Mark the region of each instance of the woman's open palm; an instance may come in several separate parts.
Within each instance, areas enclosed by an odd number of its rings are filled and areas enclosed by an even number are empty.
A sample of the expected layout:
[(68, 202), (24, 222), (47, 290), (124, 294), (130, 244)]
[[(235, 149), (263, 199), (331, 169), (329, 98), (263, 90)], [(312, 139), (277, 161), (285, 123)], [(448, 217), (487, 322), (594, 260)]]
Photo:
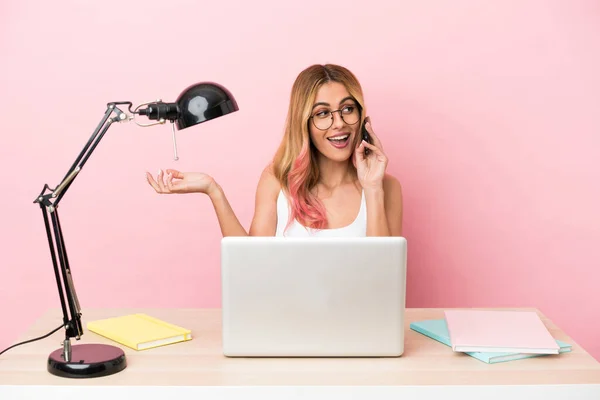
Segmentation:
[(167, 194), (176, 193), (202, 193), (209, 194), (216, 186), (214, 179), (209, 175), (199, 172), (182, 172), (171, 169), (166, 169), (166, 176), (161, 169), (155, 180), (148, 171), (146, 174), (149, 184), (159, 193)]

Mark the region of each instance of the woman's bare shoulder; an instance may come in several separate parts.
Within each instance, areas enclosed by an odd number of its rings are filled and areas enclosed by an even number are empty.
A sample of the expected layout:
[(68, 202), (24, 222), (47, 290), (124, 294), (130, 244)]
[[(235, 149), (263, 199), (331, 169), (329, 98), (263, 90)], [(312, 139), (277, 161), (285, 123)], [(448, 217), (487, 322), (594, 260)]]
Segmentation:
[(402, 187), (400, 181), (394, 176), (390, 174), (386, 173), (383, 180), (383, 187), (385, 195), (386, 200), (402, 201)]
[(401, 189), (401, 185), (398, 179), (394, 176), (388, 173), (387, 172), (384, 176), (383, 182), (384, 190), (389, 190), (396, 191)]
[(270, 197), (277, 197), (281, 189), (281, 185), (274, 172), (274, 167), (272, 163), (269, 163), (263, 170), (260, 177), (257, 190)]

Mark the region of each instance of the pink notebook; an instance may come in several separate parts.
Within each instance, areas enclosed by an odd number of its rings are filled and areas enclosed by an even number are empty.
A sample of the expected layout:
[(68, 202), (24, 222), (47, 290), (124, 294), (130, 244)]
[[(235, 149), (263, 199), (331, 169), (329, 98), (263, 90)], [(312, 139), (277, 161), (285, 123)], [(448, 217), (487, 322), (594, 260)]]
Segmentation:
[(445, 317), (453, 351), (462, 352), (510, 352), (540, 354), (559, 354), (559, 346), (535, 312), (525, 311), (467, 310), (445, 310)]

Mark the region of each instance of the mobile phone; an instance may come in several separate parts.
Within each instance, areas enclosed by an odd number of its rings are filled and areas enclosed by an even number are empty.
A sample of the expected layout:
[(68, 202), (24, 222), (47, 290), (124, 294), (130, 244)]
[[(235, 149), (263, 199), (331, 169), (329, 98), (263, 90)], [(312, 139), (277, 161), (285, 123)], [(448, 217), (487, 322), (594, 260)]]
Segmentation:
[[(362, 140), (366, 141), (367, 143), (372, 144), (371, 138), (369, 133), (367, 129), (366, 128), (366, 120), (365, 120), (362, 125), (361, 130), (361, 134)], [(365, 157), (366, 156), (370, 153), (370, 149), (366, 148), (364, 150)]]

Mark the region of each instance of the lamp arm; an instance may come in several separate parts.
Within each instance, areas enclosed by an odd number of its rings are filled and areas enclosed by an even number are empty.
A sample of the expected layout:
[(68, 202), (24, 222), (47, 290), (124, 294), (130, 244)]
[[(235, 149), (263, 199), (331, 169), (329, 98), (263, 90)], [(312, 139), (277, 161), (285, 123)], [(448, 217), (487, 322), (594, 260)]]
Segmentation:
[[(129, 102), (114, 102), (112, 103), (108, 103), (106, 112), (90, 138), (76, 159), (59, 185), (55, 189), (52, 197), (56, 197), (54, 204), (56, 207), (66, 191), (70, 186), (72, 182), (85, 164), (106, 132), (114, 122), (119, 122), (128, 120), (127, 114), (120, 110), (117, 106), (123, 104), (129, 105), (130, 110), (133, 103)], [(116, 116), (112, 118), (109, 116), (114, 112)]]
[[(41, 192), (33, 202), (40, 205), (42, 212), (52, 260), (63, 316), (63, 322), (65, 329), (64, 354), (65, 360), (70, 360), (70, 339), (75, 337), (78, 341), (83, 333), (81, 318), (81, 311), (74, 285), (57, 208), (60, 201), (104, 135), (113, 123), (129, 120), (127, 114), (120, 110), (117, 105), (128, 105), (131, 112), (132, 102), (114, 102), (107, 104), (107, 110), (88, 141), (60, 183), (53, 189), (46, 184)], [(113, 112), (117, 115), (111, 118)]]

